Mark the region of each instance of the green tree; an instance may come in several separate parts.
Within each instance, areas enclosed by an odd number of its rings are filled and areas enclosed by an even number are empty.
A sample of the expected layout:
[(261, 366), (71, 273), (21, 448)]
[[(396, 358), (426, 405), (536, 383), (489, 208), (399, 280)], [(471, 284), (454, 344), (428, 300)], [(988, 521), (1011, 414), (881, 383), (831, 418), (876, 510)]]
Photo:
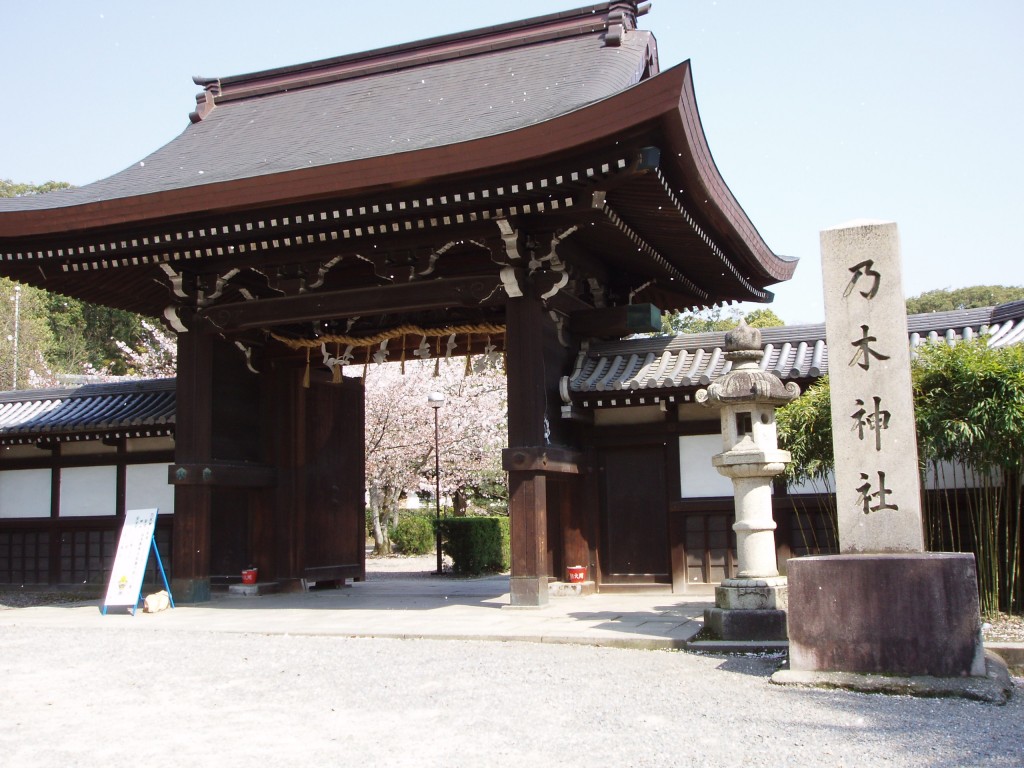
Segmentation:
[(47, 319), (46, 294), (38, 289), (20, 286), (5, 278), (0, 278), (0, 359), (0, 389), (21, 389), (35, 385), (33, 374), (42, 374), (43, 364), (53, 342)]
[(785, 325), (784, 321), (772, 310), (768, 308), (762, 308), (750, 312), (745, 315), (744, 320), (748, 326), (759, 328), (764, 328), (781, 327)]
[(36, 185), (28, 183), (15, 183), (8, 179), (0, 179), (0, 197), (18, 197), (45, 193), (59, 189), (70, 188), (70, 184), (66, 182), (49, 181), (40, 185)]
[(786, 470), (787, 484), (816, 485), (820, 492), (831, 492), (831, 477), (834, 466), (830, 405), (830, 387), (827, 375), (814, 383), (797, 399), (777, 410), (776, 421), (779, 444), (791, 453), (791, 461)]
[(1017, 300), (1024, 299), (1024, 286), (979, 285), (956, 289), (939, 289), (925, 292), (907, 300), (906, 305), (908, 314), (915, 314), (966, 309), (991, 306)]
[[(791, 490), (798, 486), (816, 495), (815, 501), (808, 502), (803, 493), (792, 494), (794, 516), (808, 553), (826, 554), (838, 550), (838, 525), (833, 478), (834, 461), (830, 406), (830, 388), (827, 376), (812, 384), (799, 398), (776, 411), (776, 424), (780, 446), (790, 451), (792, 460), (787, 466), (785, 480)], [(818, 513), (824, 518), (815, 525), (815, 517)]]
[(54, 341), (47, 359), (52, 368), (60, 372), (79, 373), (86, 367), (106, 370), (115, 375), (123, 375), (129, 372), (123, 344), (133, 349), (146, 344), (147, 334), (141, 317), (133, 313), (101, 306), (57, 294), (48, 294), (49, 321)]
[(750, 326), (760, 328), (779, 327), (785, 324), (771, 309), (765, 308), (755, 309), (745, 315), (733, 308), (724, 314), (722, 306), (695, 312), (667, 312), (662, 314), (662, 334), (680, 334), (703, 333), (730, 330), (738, 326), (741, 318)]
[(942, 494), (939, 508), (930, 510), (928, 530), (933, 543), (960, 545), (960, 524), (967, 523), (968, 547), (975, 552), (983, 611), (1007, 610), (1020, 611), (1024, 606), (1021, 554), (1022, 536), (1021, 497), (1024, 426), (1024, 345), (990, 348), (983, 339), (955, 345), (929, 344), (922, 348), (914, 364), (915, 411), (921, 456), (938, 473), (948, 466), (962, 490)]
[[(147, 335), (140, 317), (132, 313), (91, 304), (72, 298), (24, 287), (21, 291), (26, 321), (31, 324), (43, 316), (49, 327), (48, 333), (39, 328), (28, 333), (24, 354), (19, 343), (19, 363), (28, 362), (40, 367), (40, 353), (46, 367), (57, 373), (81, 373), (87, 368), (108, 371), (112, 374), (121, 375), (129, 372), (122, 344), (132, 348), (145, 344)], [(72, 186), (65, 182), (49, 181), (43, 184), (17, 183), (7, 179), (0, 179), (0, 197), (15, 197), (42, 194)], [(20, 373), (27, 368), (19, 364), (19, 383), (27, 381)], [(13, 381), (9, 376), (5, 376), (3, 382)], [(13, 326), (6, 334), (13, 336)], [(13, 363), (9, 367), (13, 376)]]

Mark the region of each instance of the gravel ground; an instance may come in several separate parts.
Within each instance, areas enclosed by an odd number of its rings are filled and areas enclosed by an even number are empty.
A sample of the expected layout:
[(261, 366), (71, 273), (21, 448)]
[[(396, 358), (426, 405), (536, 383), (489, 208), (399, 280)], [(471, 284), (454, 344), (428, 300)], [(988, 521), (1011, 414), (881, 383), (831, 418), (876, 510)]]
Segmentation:
[[(141, 631), (114, 627), (72, 631), (0, 627), (0, 764), (13, 767), (136, 766), (150, 763), (228, 768), (245, 765), (501, 766), (594, 765), (609, 766), (961, 766), (1024, 766), (1024, 695), (1001, 707), (962, 700), (924, 699), (780, 688), (767, 681), (780, 662), (779, 656), (715, 657), (676, 652), (533, 644)], [(376, 558), (368, 561), (368, 580), (429, 577), (435, 558)], [(0, 596), (6, 605), (27, 599), (20, 592)]]
[(0, 628), (0, 763), (10, 767), (182, 765), (227, 767), (252, 765), (499, 766), (596, 765), (607, 766), (1022, 766), (1024, 696), (1002, 707), (961, 700), (923, 699), (779, 688), (767, 681), (779, 660), (771, 657), (708, 657), (675, 652), (532, 644), (157, 632), (109, 628), (71, 631)]
[[(1002, 707), (961, 700), (924, 699), (778, 688), (767, 681), (781, 660), (771, 656), (729, 657), (560, 645), (141, 631), (113, 627), (72, 631), (0, 628), (0, 763), (6, 767), (135, 766), (151, 762), (223, 768), (246, 765), (501, 766), (567, 765), (644, 766), (997, 766), (1024, 766), (1024, 695)], [(437, 560), (431, 556), (369, 558), (367, 580), (429, 578)], [(13, 607), (75, 599), (76, 594), (0, 592), (0, 606)]]

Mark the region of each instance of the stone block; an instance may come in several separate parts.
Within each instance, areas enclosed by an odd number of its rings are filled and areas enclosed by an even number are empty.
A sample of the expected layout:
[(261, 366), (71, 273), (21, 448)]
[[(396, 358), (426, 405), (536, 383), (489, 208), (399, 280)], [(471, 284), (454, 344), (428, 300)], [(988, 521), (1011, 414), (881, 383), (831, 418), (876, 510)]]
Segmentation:
[(550, 598), (577, 597), (589, 596), (596, 593), (596, 583), (593, 581), (586, 581), (582, 582), (549, 582), (548, 587), (548, 593)]
[(257, 597), (263, 595), (272, 594), (278, 592), (280, 585), (276, 582), (258, 582), (254, 584), (233, 584), (228, 587), (228, 597)]
[(705, 610), (704, 619), (705, 630), (713, 637), (723, 640), (738, 641), (783, 640), (787, 637), (787, 624), (786, 611), (767, 609), (763, 610), (725, 609), (716, 607)]
[(792, 559), (788, 561), (790, 670), (916, 676), (955, 677), (985, 674), (974, 558), (971, 554), (923, 553), (917, 554), (839, 555)]
[(512, 576), (510, 580), (510, 602), (512, 606), (521, 607), (542, 607), (548, 604), (548, 582), (547, 577), (520, 577)]

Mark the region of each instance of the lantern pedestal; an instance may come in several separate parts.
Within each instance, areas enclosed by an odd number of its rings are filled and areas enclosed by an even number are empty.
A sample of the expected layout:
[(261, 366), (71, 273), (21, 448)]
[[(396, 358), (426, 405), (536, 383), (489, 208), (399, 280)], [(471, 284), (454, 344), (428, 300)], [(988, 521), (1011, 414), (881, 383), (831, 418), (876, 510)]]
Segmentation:
[(726, 579), (715, 589), (716, 607), (705, 610), (705, 627), (709, 634), (723, 640), (786, 640), (787, 634), (788, 585), (785, 577), (775, 576), (764, 578), (746, 578)]

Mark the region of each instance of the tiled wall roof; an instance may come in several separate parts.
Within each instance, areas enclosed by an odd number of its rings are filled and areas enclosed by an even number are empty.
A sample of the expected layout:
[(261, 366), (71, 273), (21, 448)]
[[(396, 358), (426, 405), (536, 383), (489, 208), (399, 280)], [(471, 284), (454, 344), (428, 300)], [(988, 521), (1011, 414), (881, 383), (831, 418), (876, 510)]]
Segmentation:
[[(716, 332), (593, 343), (581, 351), (572, 374), (563, 381), (562, 393), (564, 402), (578, 402), (599, 394), (658, 393), (706, 386), (732, 368), (724, 355), (725, 332)], [(1024, 300), (993, 307), (908, 316), (909, 341), (913, 347), (932, 341), (942, 340), (950, 344), (988, 334), (988, 345), (997, 347), (1024, 342)], [(773, 372), (783, 380), (815, 379), (828, 373), (829, 358), (824, 323), (761, 329), (764, 354), (760, 368)], [(601, 404), (613, 404), (609, 398), (603, 398)]]
[(72, 389), (26, 390), (0, 393), (0, 445), (126, 437), (159, 436), (173, 434), (175, 421), (175, 379), (160, 379), (117, 383), (88, 385)]

